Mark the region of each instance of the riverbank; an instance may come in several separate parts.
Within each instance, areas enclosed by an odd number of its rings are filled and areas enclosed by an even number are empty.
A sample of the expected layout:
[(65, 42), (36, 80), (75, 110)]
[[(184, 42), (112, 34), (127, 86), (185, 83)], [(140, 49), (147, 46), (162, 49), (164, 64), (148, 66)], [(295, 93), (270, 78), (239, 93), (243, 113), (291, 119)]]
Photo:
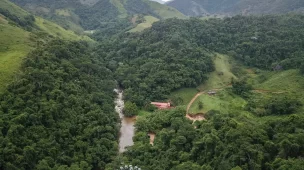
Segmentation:
[(119, 143), (119, 152), (121, 153), (125, 151), (126, 150), (125, 147), (131, 146), (134, 144), (133, 139), (135, 129), (134, 125), (135, 123), (136, 117), (129, 118), (124, 116), (123, 114), (124, 104), (123, 95), (123, 91), (118, 89), (114, 89), (114, 90), (117, 94), (117, 98), (115, 100), (115, 109), (116, 111), (119, 115), (121, 122), (120, 134)]

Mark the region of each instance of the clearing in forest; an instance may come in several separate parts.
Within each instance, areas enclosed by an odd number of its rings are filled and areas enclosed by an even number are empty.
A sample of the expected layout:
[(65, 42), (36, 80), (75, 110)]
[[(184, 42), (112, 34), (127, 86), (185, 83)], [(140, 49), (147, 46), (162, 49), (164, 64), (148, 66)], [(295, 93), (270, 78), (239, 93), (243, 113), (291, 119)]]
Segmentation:
[(226, 55), (219, 54), (217, 53), (214, 58), (215, 71), (211, 73), (210, 72), (209, 79), (206, 81), (207, 82), (198, 87), (201, 91), (205, 90), (209, 90), (214, 89), (226, 87), (229, 83), (230, 84), (232, 79), (237, 79), (237, 78), (231, 71), (231, 64), (233, 60), (228, 56)]
[(145, 22), (139, 24), (134, 28), (128, 31), (129, 32), (139, 32), (143, 31), (143, 30), (151, 27), (153, 23), (159, 21), (159, 19), (152, 16), (146, 16), (144, 17), (145, 21)]
[(209, 77), (207, 81), (198, 88), (202, 91), (212, 90), (216, 91), (216, 95), (211, 95), (211, 96), (206, 93), (201, 92), (201, 93), (196, 94), (188, 105), (187, 110), (187, 114), (192, 114), (205, 113), (211, 110), (227, 111), (231, 107), (243, 107), (247, 102), (240, 97), (235, 95), (231, 94), (224, 89), (226, 87), (230, 84), (232, 79), (238, 79), (231, 71), (232, 64), (233, 60), (229, 56), (220, 54), (216, 54), (214, 58), (215, 71), (209, 74)]

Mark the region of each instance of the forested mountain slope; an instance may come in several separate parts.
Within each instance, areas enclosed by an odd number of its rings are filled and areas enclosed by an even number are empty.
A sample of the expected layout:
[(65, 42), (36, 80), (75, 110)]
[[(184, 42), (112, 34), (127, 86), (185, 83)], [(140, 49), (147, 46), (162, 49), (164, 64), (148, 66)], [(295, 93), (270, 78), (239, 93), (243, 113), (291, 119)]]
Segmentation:
[(183, 20), (175, 19), (170, 19), (153, 24), (152, 28), (139, 34), (122, 35), (115, 40), (106, 43), (98, 48), (101, 56), (105, 56), (107, 62), (109, 66), (115, 73), (117, 79), (121, 86), (125, 91), (126, 99), (136, 103), (142, 106), (148, 103), (152, 100), (164, 100), (171, 91), (183, 87), (194, 87), (206, 80), (205, 73), (213, 71), (213, 67), (211, 59), (211, 52), (218, 52), (230, 55), (245, 65), (262, 69), (271, 70), (282, 70), (302, 68), (304, 65), (303, 51), (304, 21), (302, 15), (283, 15), (281, 16), (275, 16), (245, 17), (239, 16), (223, 19), (212, 19), (205, 21), (198, 19)]
[(0, 94), (5, 87), (12, 79), (14, 74), (18, 71), (21, 64), (22, 60), (27, 54), (29, 52), (38, 45), (42, 46), (50, 40), (56, 38), (74, 40), (84, 40), (93, 41), (89, 38), (84, 36), (82, 37), (77, 35), (70, 31), (68, 31), (56, 24), (30, 14), (14, 4), (6, 0), (0, 0), (0, 37), (1, 35), (0, 44)]
[(0, 169), (8, 170), (13, 169), (65, 169), (70, 166), (73, 169), (88, 169), (104, 168), (107, 163), (110, 163), (118, 151), (117, 145), (118, 135), (118, 116), (114, 111), (114, 91), (115, 83), (111, 71), (106, 68), (99, 57), (91, 54), (90, 48), (84, 43), (73, 43), (61, 41), (52, 41), (46, 47), (33, 51), (24, 62), (22, 66), (22, 72), (14, 82), (8, 87), (6, 92), (0, 96)]
[[(136, 14), (151, 15), (160, 19), (173, 17), (184, 18), (184, 15), (175, 9), (171, 7), (147, 0), (101, 0), (87, 1), (79, 0), (51, 1), (29, 0), (11, 0), (21, 6), (27, 10), (32, 12), (37, 15), (39, 15), (56, 22), (61, 25), (65, 28), (80, 32), (84, 30), (92, 30), (98, 28), (100, 25), (113, 22), (117, 22), (122, 20), (127, 21), (131, 20), (132, 16)], [(131, 18), (127, 17), (130, 16)]]
[[(291, 15), (243, 16), (236, 16), (231, 18), (202, 20), (198, 19), (183, 20), (173, 19), (157, 22), (149, 29), (140, 34), (121, 37), (121, 42), (115, 41), (101, 49), (108, 52), (99, 54), (106, 56), (106, 60), (115, 73), (118, 81), (125, 89), (126, 99), (131, 101), (141, 106), (143, 101), (151, 99), (163, 99), (177, 84), (181, 87), (190, 87), (186, 84), (182, 84), (184, 79), (191, 83), (196, 81), (200, 72), (205, 76), (214, 68), (203, 71), (210, 66), (210, 58), (215, 56), (208, 56), (206, 52), (220, 52), (233, 56), (237, 63), (241, 63), (242, 67), (230, 68), (236, 75), (241, 75), (238, 80), (232, 80), (232, 86), (223, 87), (218, 90), (215, 86), (216, 95), (208, 97), (217, 102), (212, 104), (216, 106), (207, 112), (202, 112), (207, 120), (192, 122), (185, 118), (186, 111), (182, 106), (170, 110), (158, 111), (139, 117), (136, 126), (135, 145), (129, 148), (124, 155), (127, 160), (128, 164), (137, 165), (143, 169), (152, 170), (156, 169), (177, 170), (222, 170), (257, 169), (282, 170), (286, 169), (301, 170), (303, 166), (304, 146), (303, 119), (303, 94), (304, 82), (302, 77), (304, 72), (303, 39), (303, 15)], [(268, 72), (274, 76), (270, 78), (267, 74), (241, 73), (244, 66), (254, 67), (259, 72)], [(147, 134), (156, 134), (154, 144), (151, 145)], [(261, 85), (268, 90), (253, 90), (253, 86)], [(202, 107), (207, 107), (208, 102), (203, 100)], [(198, 72), (192, 75), (194, 67)], [(249, 84), (251, 79), (257, 84)], [(108, 50), (115, 45), (114, 51)], [(193, 87), (196, 83), (188, 85)], [(227, 75), (227, 71), (221, 74)]]
[[(119, 169), (122, 164), (137, 165), (145, 170), (163, 169), (168, 170), (241, 170), (283, 170), (287, 169), (302, 170), (304, 153), (304, 126), (303, 122), (304, 100), (304, 16), (296, 14), (253, 16), (235, 16), (230, 18), (202, 20), (198, 18), (191, 18), (187, 20), (172, 18), (154, 23), (150, 29), (132, 33), (120, 28), (130, 25), (131, 17), (135, 23), (146, 17), (170, 18), (174, 16), (167, 7), (147, 0), (138, 1), (134, 0), (97, 0), (63, 1), (13, 0), (25, 8), (55, 20), (59, 23), (86, 29), (101, 29), (90, 36), (99, 42), (93, 46), (84, 40), (93, 41), (85, 37), (81, 37), (53, 23), (34, 16), (5, 0), (0, 0), (0, 32), (1, 36), (0, 43), (0, 71), (15, 62), (16, 56), (24, 56), (17, 59), (19, 64), (10, 74), (16, 76), (0, 92), (0, 169), (7, 170), (19, 169), (23, 170), (34, 169), (40, 170)], [(232, 82), (225, 81), (224, 87), (208, 87), (218, 92), (213, 96), (203, 96), (203, 102), (200, 109), (193, 105), (207, 120), (199, 122), (193, 122), (187, 119), (184, 105), (180, 105), (171, 97), (172, 93), (185, 87), (190, 88), (193, 94), (197, 93), (198, 87), (215, 80), (209, 77), (215, 74), (218, 78), (225, 77)], [(125, 102), (137, 110), (148, 112), (138, 114), (134, 141), (134, 145), (121, 155), (118, 150), (119, 130), (119, 116), (114, 111), (115, 94), (113, 89), (118, 87), (123, 89)], [(151, 101), (171, 102), (176, 107), (169, 110), (158, 110), (150, 105)], [(150, 144), (147, 134), (155, 133), (154, 145)], [(227, 67), (223, 71), (220, 65), (226, 63)], [(199, 94), (208, 93), (207, 89), (203, 89)], [(192, 103), (199, 103), (200, 97)], [(226, 60), (221, 63), (216, 60)], [(112, 27), (105, 27), (110, 23)]]
[[(175, 34), (175, 37), (187, 37), (187, 41), (194, 43), (201, 47), (218, 52), (226, 53), (241, 61), (246, 65), (253, 66), (260, 68), (272, 70), (274, 66), (281, 65), (284, 69), (297, 68), (303, 63), (303, 37), (304, 15), (283, 15), (247, 16), (236, 16), (231, 18), (219, 19), (211, 19), (204, 21), (197, 19), (184, 20), (172, 19), (165, 21), (161, 21), (155, 24), (148, 32), (152, 32), (160, 37)], [(180, 38), (184, 41), (185, 41), (185, 38)]]
[(211, 0), (213, 1), (205, 0), (191, 0), (187, 1), (183, 0), (175, 0), (169, 2), (168, 5), (173, 7), (177, 9), (186, 15), (193, 16), (203, 16), (211, 14), (216, 14), (231, 15), (242, 14), (246, 15), (251, 14), (274, 14), (292, 12), (303, 12), (304, 8), (304, 1), (300, 0)]

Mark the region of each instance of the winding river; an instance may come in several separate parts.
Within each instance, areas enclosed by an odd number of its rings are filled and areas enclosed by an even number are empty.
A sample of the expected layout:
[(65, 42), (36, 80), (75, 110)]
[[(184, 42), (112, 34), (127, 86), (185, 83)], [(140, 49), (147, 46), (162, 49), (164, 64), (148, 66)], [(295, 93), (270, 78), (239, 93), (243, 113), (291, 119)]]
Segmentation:
[(117, 113), (118, 113), (121, 120), (120, 136), (119, 141), (119, 152), (121, 153), (125, 151), (125, 147), (134, 145), (133, 140), (134, 132), (135, 128), (134, 126), (135, 122), (135, 118), (128, 118), (123, 115), (124, 102), (123, 97), (123, 91), (118, 89), (114, 89), (114, 90), (117, 94), (117, 98), (115, 100), (115, 109)]

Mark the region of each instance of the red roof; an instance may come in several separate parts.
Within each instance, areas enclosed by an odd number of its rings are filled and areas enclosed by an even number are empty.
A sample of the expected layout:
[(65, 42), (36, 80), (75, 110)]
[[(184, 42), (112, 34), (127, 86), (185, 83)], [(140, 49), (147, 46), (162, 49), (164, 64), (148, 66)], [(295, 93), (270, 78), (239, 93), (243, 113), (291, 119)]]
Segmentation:
[(159, 109), (166, 109), (171, 107), (171, 104), (169, 103), (153, 102), (150, 103), (155, 106)]

